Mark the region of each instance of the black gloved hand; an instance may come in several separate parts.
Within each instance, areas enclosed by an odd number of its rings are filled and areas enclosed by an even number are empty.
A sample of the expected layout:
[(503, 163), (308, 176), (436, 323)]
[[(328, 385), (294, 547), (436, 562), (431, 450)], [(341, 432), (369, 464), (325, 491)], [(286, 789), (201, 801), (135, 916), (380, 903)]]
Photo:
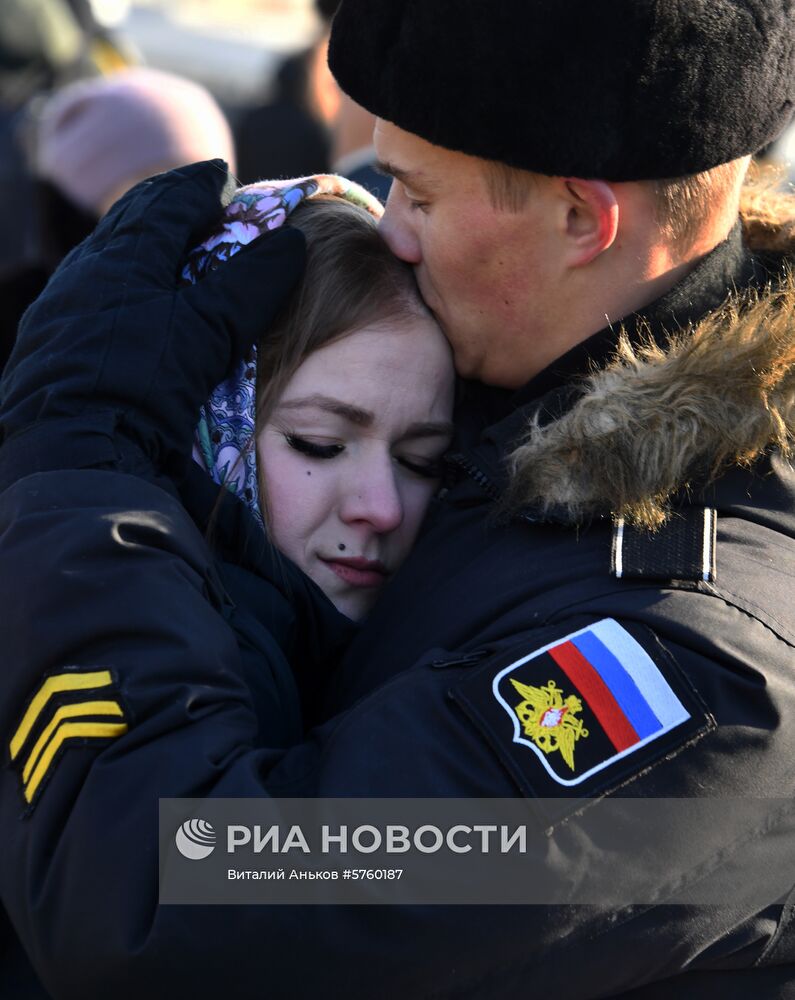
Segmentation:
[(303, 236), (294, 229), (283, 229), (259, 239), (192, 287), (180, 283), (180, 271), (187, 254), (215, 223), (236, 189), (222, 160), (194, 164), (140, 183), (119, 201), (89, 238), (67, 256), (41, 295), (22, 318), (17, 342), (0, 388), (0, 428), (5, 456), (20, 470), (10, 477), (6, 460), (0, 485), (38, 469), (106, 465), (112, 458), (111, 439), (123, 439), (142, 451), (156, 472), (178, 479), (186, 467), (199, 408), (212, 390), (266, 329), (302, 272), (305, 257)]

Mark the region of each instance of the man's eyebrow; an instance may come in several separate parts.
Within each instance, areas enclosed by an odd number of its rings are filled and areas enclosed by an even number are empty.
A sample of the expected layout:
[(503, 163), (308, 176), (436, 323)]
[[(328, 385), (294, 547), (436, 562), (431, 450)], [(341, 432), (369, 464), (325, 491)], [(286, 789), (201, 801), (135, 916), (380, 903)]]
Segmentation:
[(276, 410), (292, 410), (311, 407), (339, 416), (358, 426), (366, 427), (372, 424), (374, 417), (373, 413), (338, 399), (320, 394), (313, 395), (279, 403)]
[(374, 165), (376, 172), (393, 177), (408, 187), (418, 189), (431, 189), (432, 185), (422, 171), (410, 171), (388, 161), (383, 161), (377, 160)]

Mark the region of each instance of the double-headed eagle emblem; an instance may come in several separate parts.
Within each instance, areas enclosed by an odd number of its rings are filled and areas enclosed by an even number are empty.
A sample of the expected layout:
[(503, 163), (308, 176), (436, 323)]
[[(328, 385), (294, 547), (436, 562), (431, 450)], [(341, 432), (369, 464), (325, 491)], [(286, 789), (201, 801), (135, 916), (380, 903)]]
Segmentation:
[(574, 749), (577, 741), (588, 736), (589, 732), (576, 714), (582, 711), (582, 701), (573, 694), (564, 699), (561, 691), (552, 680), (540, 687), (528, 685), (511, 678), (511, 683), (524, 700), (514, 708), (525, 734), (547, 755), (559, 750), (570, 769), (574, 771)]

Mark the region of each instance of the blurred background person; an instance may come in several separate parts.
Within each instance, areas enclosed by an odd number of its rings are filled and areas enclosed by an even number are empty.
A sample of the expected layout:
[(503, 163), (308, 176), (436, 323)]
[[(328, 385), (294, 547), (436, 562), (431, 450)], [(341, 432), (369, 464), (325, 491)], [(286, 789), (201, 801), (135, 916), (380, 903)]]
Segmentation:
[(373, 143), (374, 116), (352, 100), (349, 96), (340, 92), (340, 101), (333, 128), (332, 149), (333, 171), (357, 182), (385, 203), (392, 183), (391, 177), (377, 171), (375, 167), (377, 159)]
[(332, 168), (332, 127), (337, 115), (340, 102), (340, 92), (327, 66), (327, 48), (331, 21), (339, 0), (315, 0), (320, 23), (319, 34), (314, 44), (297, 53), (288, 56), (280, 63), (270, 88), (272, 99), (241, 109), (236, 123), (235, 134), (238, 157), (238, 176), (243, 184), (252, 183), (264, 178), (275, 179), (330, 172)]
[(340, 0), (314, 0), (320, 24), (319, 33), (313, 45), (284, 59), (277, 70), (272, 87), (273, 99), (240, 111), (236, 119), (235, 136), (238, 155), (238, 175), (242, 183), (331, 172), (339, 173), (360, 184), (385, 203), (391, 179), (374, 171), (375, 154), (372, 146), (373, 116), (341, 93), (327, 66), (327, 50), (331, 22)]
[(94, 228), (99, 218), (133, 185), (146, 177), (195, 161), (221, 157), (235, 169), (235, 150), (230, 126), (213, 96), (201, 85), (166, 72), (134, 66), (108, 76), (77, 81), (61, 88), (40, 107), (36, 119), (32, 158), (36, 204), (38, 257), (35, 266), (27, 269), (23, 289), (12, 296), (5, 290), (19, 281), (19, 272), (0, 284), (2, 344), (2, 364), (8, 358), (21, 313), (38, 294), (61, 259)]
[(134, 48), (97, 21), (89, 0), (2, 0), (0, 7), (0, 107), (6, 113), (20, 110), (34, 95), (53, 90), (74, 79), (115, 71), (137, 60)]
[(230, 126), (216, 101), (205, 87), (173, 74), (139, 66), (107, 77), (78, 82), (61, 90), (42, 109), (38, 126), (35, 159), (36, 175), (82, 211), (97, 219), (134, 184), (148, 176), (199, 160), (221, 157), (235, 170), (235, 150)]
[(3, 0), (0, 4), (0, 304), (0, 370), (8, 353), (15, 334), (17, 318), (42, 286), (48, 273), (41, 259), (39, 216), (36, 183), (31, 170), (26, 145), (28, 110), (36, 99), (73, 81), (118, 69), (134, 58), (133, 49), (123, 44), (97, 21), (87, 0)]

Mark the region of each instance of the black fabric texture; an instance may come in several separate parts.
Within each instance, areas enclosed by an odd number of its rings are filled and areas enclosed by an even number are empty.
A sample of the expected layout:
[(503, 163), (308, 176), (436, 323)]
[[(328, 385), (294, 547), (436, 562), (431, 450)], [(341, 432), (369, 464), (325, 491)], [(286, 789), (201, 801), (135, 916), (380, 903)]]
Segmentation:
[[(487, 573), (480, 558), (487, 505), (463, 510), (457, 496), (374, 626), (380, 634), (378, 654), (394, 681), (288, 749), (282, 747), (295, 715), (287, 673), (251, 619), (255, 610), (237, 589), (215, 610), (204, 595), (212, 571), (202, 539), (180, 505), (136, 477), (82, 470), (27, 478), (4, 493), (0, 505), (0, 594), (5, 608), (6, 680), (0, 700), (0, 724), (10, 732), (43, 670), (77, 650), (87, 663), (112, 661), (133, 725), (129, 734), (107, 746), (66, 751), (32, 816), (19, 815), (18, 772), (6, 766), (0, 775), (5, 865), (0, 866), (0, 898), (51, 995), (69, 1000), (112, 995), (122, 998), (228, 987), (231, 966), (241, 991), (260, 984), (264, 960), (274, 996), (310, 997), (342, 987), (347, 997), (369, 1000), (377, 980), (383, 997), (498, 998), (518, 994), (529, 979), (572, 1000), (612, 997), (659, 978), (654, 997), (678, 998), (678, 973), (699, 970), (697, 996), (718, 1000), (727, 969), (742, 969), (746, 995), (783, 996), (793, 980), (792, 945), (778, 906), (752, 913), (741, 904), (707, 908), (659, 906), (606, 912), (597, 907), (235, 906), (155, 906), (158, 797), (512, 796), (519, 789), (488, 742), (449, 698), (449, 691), (485, 667), (488, 651), (470, 664), (407, 667), (412, 651), (508, 643), (524, 654), (610, 613), (654, 630), (649, 654), (671, 656), (719, 724), (692, 746), (657, 745), (657, 759), (620, 790), (642, 796), (688, 796), (707, 782), (724, 794), (774, 794), (790, 780), (794, 712), (790, 647), (759, 620), (705, 594), (653, 587), (625, 589), (605, 579), (603, 533), (577, 538), (550, 525), (512, 527), (489, 533)], [(793, 571), (793, 545), (734, 513), (738, 544), (729, 546), (725, 574), (738, 589), (785, 618), (787, 595), (770, 576), (764, 593), (737, 558), (751, 548), (765, 565), (774, 552), (782, 576)], [(600, 861), (599, 844), (572, 845), (560, 855), (550, 841), (549, 861), (564, 868)], [(306, 960), (306, 927), (312, 928), (314, 960), (296, 980), (295, 969)], [(537, 791), (537, 777), (523, 758), (523, 778)], [(406, 615), (406, 587), (416, 589), (411, 616)], [(30, 630), (45, 614), (51, 628)], [(704, 635), (719, 635), (719, 644), (701, 644)], [(764, 677), (748, 665), (765, 663)], [(364, 957), (351, 963), (354, 945)]]
[(479, 0), (343, 0), (333, 24), (328, 63), (342, 89), (373, 113), (434, 144), (543, 174), (623, 181), (686, 176), (759, 150), (785, 128), (792, 115), (795, 92), (795, 8), (792, 0), (524, 0), (487, 4)]
[[(288, 558), (275, 549), (247, 506), (239, 497), (213, 483), (204, 470), (192, 461), (180, 486), (180, 499), (218, 558), (221, 584), (235, 606), (229, 615), (241, 629), (244, 618), (263, 623), (281, 649), (287, 651), (290, 673), (297, 687), (300, 704), (301, 731), (308, 730), (320, 721), (330, 679), (338, 662), (357, 631), (357, 625), (338, 611), (316, 584)], [(262, 730), (264, 740), (272, 739), (273, 713), (278, 713), (279, 698), (274, 708), (269, 675), (263, 671), (257, 657), (250, 657), (251, 668), (248, 679), (255, 706), (267, 705)]]

